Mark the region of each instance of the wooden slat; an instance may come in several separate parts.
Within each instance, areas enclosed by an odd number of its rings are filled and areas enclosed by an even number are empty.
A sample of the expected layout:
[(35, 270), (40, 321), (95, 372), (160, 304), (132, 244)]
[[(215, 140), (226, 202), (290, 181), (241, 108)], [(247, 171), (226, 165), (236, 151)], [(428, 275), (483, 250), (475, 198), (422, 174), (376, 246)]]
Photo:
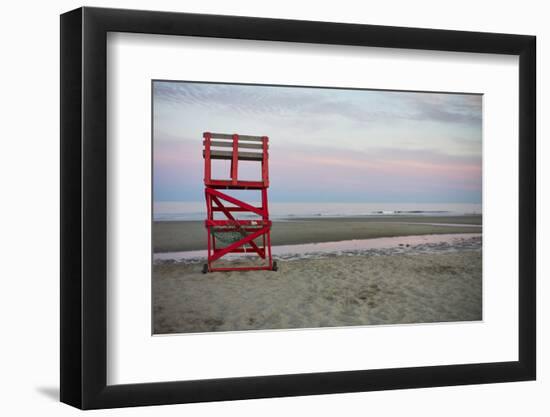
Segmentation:
[[(248, 210), (241, 207), (225, 207), (226, 210), (230, 212), (247, 212)], [(217, 212), (222, 210), (221, 208), (217, 207), (212, 207), (212, 211)], [(257, 210), (263, 210), (263, 208), (261, 207), (256, 207)]]
[[(262, 147), (264, 146), (260, 143), (255, 143), (239, 142), (238, 144), (239, 148), (260, 149), (264, 148)], [(233, 144), (232, 142), (227, 142), (221, 141), (211, 140), (210, 144), (214, 147), (228, 147), (232, 148)], [(207, 141), (203, 141), (203, 145), (205, 145)]]
[[(259, 161), (263, 161), (263, 153), (245, 152), (238, 152), (238, 160)], [(222, 151), (212, 150), (210, 153), (212, 159), (232, 160), (232, 151)], [(203, 158), (204, 156), (204, 150), (203, 152)]]
[[(241, 135), (239, 135), (239, 140), (252, 141), (257, 141), (261, 142), (262, 140), (262, 136)], [(218, 139), (231, 139), (233, 138), (233, 134), (213, 133), (211, 133), (211, 138)]]

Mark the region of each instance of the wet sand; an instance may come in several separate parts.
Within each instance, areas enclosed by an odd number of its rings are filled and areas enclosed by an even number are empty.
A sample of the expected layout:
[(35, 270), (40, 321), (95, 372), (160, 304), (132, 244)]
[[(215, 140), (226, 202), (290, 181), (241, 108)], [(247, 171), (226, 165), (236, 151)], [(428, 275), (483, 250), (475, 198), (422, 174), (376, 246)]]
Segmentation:
[[(329, 242), (356, 239), (367, 239), (385, 237), (431, 234), (466, 233), (481, 233), (482, 217), (477, 215), (469, 216), (385, 216), (346, 218), (296, 219), (285, 221), (274, 221), (271, 236), (273, 245), (291, 245), (307, 243)], [(206, 249), (206, 233), (203, 221), (169, 221), (165, 222), (154, 222), (152, 231), (153, 237), (153, 249), (154, 253), (184, 251)]]

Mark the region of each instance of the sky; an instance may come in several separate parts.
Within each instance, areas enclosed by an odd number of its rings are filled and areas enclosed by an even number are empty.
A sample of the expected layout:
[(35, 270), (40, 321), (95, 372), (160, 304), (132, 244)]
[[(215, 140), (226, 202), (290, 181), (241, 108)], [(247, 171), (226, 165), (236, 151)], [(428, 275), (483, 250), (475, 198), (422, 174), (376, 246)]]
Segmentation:
[[(269, 137), (270, 201), (277, 202), (466, 203), (481, 203), (482, 189), (482, 95), (297, 87), (153, 81), (153, 193), (155, 201), (202, 201), (204, 197), (202, 143), (202, 132), (234, 133)], [(242, 172), (251, 179), (256, 172), (247, 166)], [(228, 166), (215, 167), (215, 174), (228, 172)]]

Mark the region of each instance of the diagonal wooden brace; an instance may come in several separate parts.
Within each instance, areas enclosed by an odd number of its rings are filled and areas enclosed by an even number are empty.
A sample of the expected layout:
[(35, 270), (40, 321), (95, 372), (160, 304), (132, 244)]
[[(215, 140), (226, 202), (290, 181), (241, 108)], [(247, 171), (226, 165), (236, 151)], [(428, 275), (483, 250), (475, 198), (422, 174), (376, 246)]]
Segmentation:
[(266, 226), (253, 233), (242, 239), (236, 242), (235, 242), (228, 246), (215, 252), (212, 256), (210, 260), (211, 262), (216, 260), (235, 249), (246, 244), (260, 236), (264, 234), (269, 232), (269, 228), (270, 227)]
[(212, 188), (208, 188), (204, 191), (208, 194), (215, 196), (231, 203), (248, 211), (250, 211), (264, 218), (265, 214), (264, 210), (260, 209), (249, 204), (243, 202), (237, 199)]
[[(246, 233), (238, 223), (234, 217), (223, 205), (219, 200), (217, 196), (213, 195), (211, 197), (213, 202), (220, 208), (227, 218), (235, 222), (237, 228), (246, 238)], [(265, 258), (265, 254), (264, 250), (259, 248), (254, 241), (250, 241), (250, 245), (255, 252), (262, 258)]]

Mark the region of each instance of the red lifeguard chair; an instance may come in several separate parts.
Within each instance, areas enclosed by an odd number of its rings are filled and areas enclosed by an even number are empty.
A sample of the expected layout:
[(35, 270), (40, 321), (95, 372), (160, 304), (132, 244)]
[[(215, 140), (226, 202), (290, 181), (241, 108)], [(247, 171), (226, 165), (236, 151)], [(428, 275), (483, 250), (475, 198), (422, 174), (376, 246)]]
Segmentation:
[[(269, 185), (268, 164), (268, 137), (204, 132), (203, 136), (204, 178), (207, 215), (205, 226), (207, 230), (208, 263), (203, 266), (203, 273), (218, 271), (249, 270), (277, 270), (277, 263), (272, 260), (270, 235), (271, 227), (268, 208), (267, 190)], [(253, 255), (261, 260), (262, 265), (213, 267), (213, 263), (226, 255), (231, 253), (243, 253)], [(252, 161), (261, 163), (261, 180), (239, 180), (239, 161)], [(261, 194), (261, 206), (258, 207), (229, 195), (219, 190), (259, 190)], [(225, 179), (212, 179), (212, 160), (231, 160), (229, 177)], [(255, 218), (245, 220), (237, 219), (232, 213), (244, 213)], [(216, 212), (222, 214), (222, 219), (215, 219)]]

